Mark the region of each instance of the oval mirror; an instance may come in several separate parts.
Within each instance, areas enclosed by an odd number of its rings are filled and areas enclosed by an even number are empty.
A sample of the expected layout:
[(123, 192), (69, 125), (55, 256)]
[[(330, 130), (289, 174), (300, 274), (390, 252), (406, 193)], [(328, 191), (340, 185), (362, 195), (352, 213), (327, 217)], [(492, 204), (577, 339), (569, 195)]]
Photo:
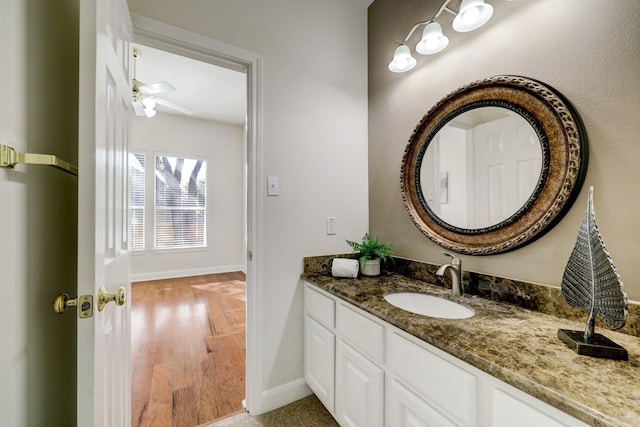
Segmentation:
[(418, 124), (409, 141), (402, 161), (402, 196), (411, 219), (424, 234), (442, 247), (461, 253), (476, 255), (486, 255), (504, 252), (520, 247), (538, 238), (560, 220), (577, 195), (583, 182), (587, 163), (586, 137), (578, 115), (564, 98), (551, 88), (537, 81), (517, 76), (496, 76), (469, 84), (451, 93), (432, 108)]

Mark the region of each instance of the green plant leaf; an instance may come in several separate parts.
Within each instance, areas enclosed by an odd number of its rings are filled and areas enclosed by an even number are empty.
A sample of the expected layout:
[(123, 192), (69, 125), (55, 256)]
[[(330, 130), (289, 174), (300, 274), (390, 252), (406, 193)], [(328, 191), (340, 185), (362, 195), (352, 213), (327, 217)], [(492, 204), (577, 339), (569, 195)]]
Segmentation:
[(368, 232), (363, 237), (361, 242), (346, 240), (347, 244), (351, 246), (354, 251), (360, 254), (360, 260), (374, 259), (378, 258), (385, 262), (391, 260), (392, 247), (390, 243), (380, 243), (378, 238), (372, 238)]

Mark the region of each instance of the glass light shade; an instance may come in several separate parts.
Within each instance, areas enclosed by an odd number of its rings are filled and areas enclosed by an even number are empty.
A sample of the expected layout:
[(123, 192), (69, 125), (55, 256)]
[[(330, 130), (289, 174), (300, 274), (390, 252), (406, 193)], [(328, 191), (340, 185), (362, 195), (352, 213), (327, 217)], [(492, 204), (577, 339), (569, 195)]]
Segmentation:
[(156, 105), (156, 103), (155, 99), (151, 97), (146, 97), (148, 98), (143, 98), (141, 101), (145, 108), (152, 109), (154, 109)]
[(453, 22), (453, 29), (459, 32), (466, 32), (474, 30), (485, 24), (491, 17), (493, 13), (493, 7), (482, 0), (462, 0), (459, 13), (455, 18)]
[(408, 71), (415, 67), (416, 63), (416, 59), (412, 57), (409, 47), (402, 43), (395, 51), (393, 59), (390, 63), (388, 67), (390, 71), (398, 73)]
[(424, 29), (421, 41), (416, 46), (416, 51), (419, 53), (424, 55), (429, 54), (434, 54), (443, 50), (449, 44), (449, 39), (443, 35), (441, 25), (436, 22), (431, 22)]
[(146, 116), (146, 117), (150, 118), (156, 115), (157, 111), (152, 108), (144, 108), (144, 112)]

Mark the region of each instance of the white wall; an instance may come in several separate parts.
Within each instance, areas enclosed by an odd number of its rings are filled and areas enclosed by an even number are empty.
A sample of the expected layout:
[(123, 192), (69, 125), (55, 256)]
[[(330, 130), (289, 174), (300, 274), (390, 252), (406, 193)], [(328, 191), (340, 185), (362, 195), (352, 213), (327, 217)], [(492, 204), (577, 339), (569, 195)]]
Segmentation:
[(531, 244), (509, 253), (482, 257), (463, 256), (463, 266), (472, 271), (559, 287), (585, 211), (588, 186), (595, 186), (594, 202), (599, 227), (631, 300), (640, 301), (640, 265), (638, 255), (640, 196), (639, 139), (640, 131), (640, 3), (636, 0), (567, 0), (493, 1), (494, 15), (486, 26), (474, 32), (456, 34), (446, 21), (442, 26), (450, 38), (449, 48), (439, 54), (428, 56), (415, 55), (419, 64), (409, 73), (395, 74), (386, 70), (396, 45), (417, 20), (433, 15), (441, 1), (405, 0), (399, 9), (396, 0), (376, 0), (369, 9), (369, 81), (370, 187), (384, 190), (371, 192), (370, 215), (372, 231), (393, 242), (399, 255), (436, 264), (445, 262), (438, 247), (419, 232), (409, 219), (402, 202), (398, 180), (402, 155), (411, 132), (425, 113), (445, 95), (469, 82), (496, 74), (511, 74), (527, 76), (547, 83), (565, 96), (581, 115), (588, 136), (589, 162), (584, 186), (571, 210), (552, 230)]
[[(0, 353), (0, 410), (9, 424), (19, 426), (26, 425), (26, 297), (26, 262), (24, 238), (26, 231), (26, 186), (21, 180), (15, 181), (15, 171), (0, 169), (0, 191), (3, 196), (3, 201), (0, 205), (0, 222), (12, 225), (8, 227), (0, 227), (0, 289), (7, 297), (5, 310), (0, 310), (0, 334), (3, 338), (3, 349)], [(0, 103), (0, 135), (3, 143), (22, 151), (25, 149), (24, 104), (24, 68), (23, 57), (25, 38), (22, 27), (18, 24), (23, 21), (25, 12), (23, 2), (19, 0), (12, 0), (0, 3), (0, 90), (4, 95), (4, 102)]]
[[(132, 252), (132, 281), (187, 276), (220, 272), (245, 270), (245, 201), (245, 164), (244, 153), (246, 140), (242, 126), (219, 123), (174, 115), (159, 113), (152, 118), (135, 117), (132, 121), (132, 151), (145, 153), (146, 170), (145, 239), (145, 250)], [(156, 153), (179, 155), (189, 157), (204, 158), (207, 162), (207, 248), (183, 250), (154, 250), (154, 232), (153, 228), (154, 210), (154, 157)]]
[[(0, 169), (0, 291), (3, 297), (0, 312), (0, 424), (8, 426), (67, 426), (75, 424), (76, 404), (76, 312), (72, 309), (66, 316), (53, 313), (51, 302), (56, 295), (63, 292), (74, 293), (76, 286), (77, 209), (77, 178), (50, 167), (19, 165), (14, 170)], [(20, 151), (55, 154), (67, 161), (77, 164), (78, 34), (78, 2), (74, 0), (52, 2), (39, 0), (3, 0), (0, 4), (0, 92), (3, 98), (0, 108), (0, 143), (9, 145)]]
[[(263, 55), (262, 143), (263, 185), (263, 272), (256, 279), (263, 291), (261, 332), (265, 398), (298, 388), (302, 381), (302, 288), (299, 280), (304, 256), (350, 251), (343, 239), (359, 239), (368, 228), (367, 139), (367, 71), (366, 4), (356, 0), (245, 0), (206, 2), (191, 0), (179, 2), (167, 0), (129, 0), (132, 13), (170, 24)], [(280, 177), (281, 196), (276, 197), (265, 196), (267, 174)], [(326, 236), (326, 219), (329, 215), (337, 217), (337, 235)]]

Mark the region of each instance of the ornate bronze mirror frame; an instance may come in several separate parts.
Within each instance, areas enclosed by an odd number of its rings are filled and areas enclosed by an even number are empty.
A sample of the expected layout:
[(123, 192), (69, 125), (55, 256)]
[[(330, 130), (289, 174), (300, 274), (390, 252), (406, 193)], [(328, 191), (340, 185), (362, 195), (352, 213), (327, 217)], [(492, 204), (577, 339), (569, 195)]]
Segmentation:
[[(538, 81), (518, 76), (501, 75), (484, 79), (468, 84), (449, 94), (430, 109), (417, 125), (404, 152), (401, 170), (401, 188), (403, 200), (410, 217), (421, 232), (442, 247), (460, 253), (474, 255), (490, 255), (509, 251), (529, 243), (541, 236), (558, 222), (570, 207), (580, 190), (586, 171), (588, 155), (586, 135), (578, 114), (564, 97), (552, 88)], [(440, 216), (433, 207), (431, 190), (423, 189), (422, 176), (431, 163), (425, 160), (427, 149), (436, 140), (441, 141), (437, 133), (463, 113), (485, 107), (498, 107), (515, 113), (526, 120), (540, 143), (539, 176), (535, 176), (530, 197), (506, 217), (497, 222), (475, 227), (460, 226)]]

